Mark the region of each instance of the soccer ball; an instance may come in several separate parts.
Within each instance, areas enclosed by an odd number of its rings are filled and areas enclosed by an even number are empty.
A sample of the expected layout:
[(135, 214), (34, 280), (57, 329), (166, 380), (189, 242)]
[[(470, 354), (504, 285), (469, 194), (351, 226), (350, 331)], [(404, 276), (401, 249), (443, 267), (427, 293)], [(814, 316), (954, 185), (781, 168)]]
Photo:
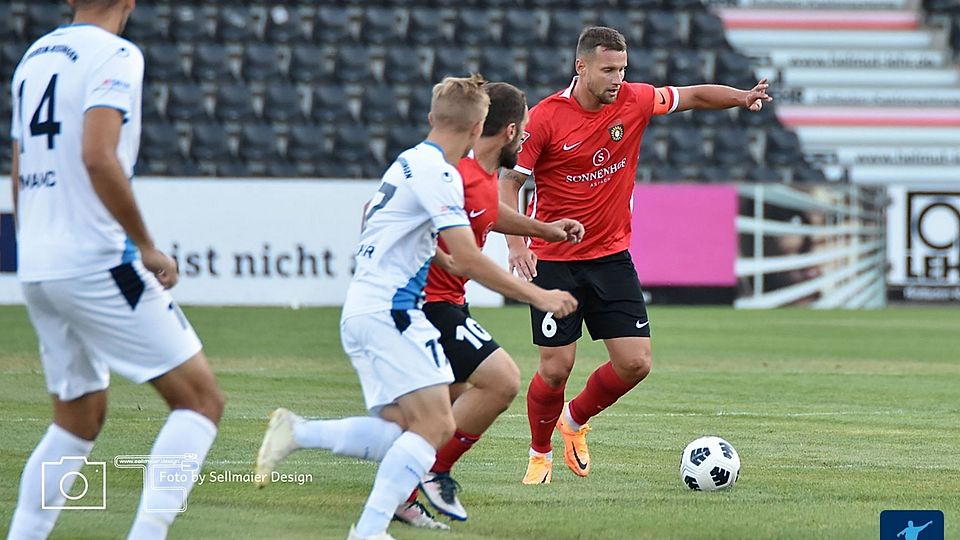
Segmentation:
[(730, 443), (719, 437), (713, 436), (707, 436), (696, 439), (685, 447), (681, 456), (680, 465), (680, 478), (689, 489), (697, 491), (712, 491), (731, 488), (736, 482), (739, 475), (741, 464), (739, 455)]

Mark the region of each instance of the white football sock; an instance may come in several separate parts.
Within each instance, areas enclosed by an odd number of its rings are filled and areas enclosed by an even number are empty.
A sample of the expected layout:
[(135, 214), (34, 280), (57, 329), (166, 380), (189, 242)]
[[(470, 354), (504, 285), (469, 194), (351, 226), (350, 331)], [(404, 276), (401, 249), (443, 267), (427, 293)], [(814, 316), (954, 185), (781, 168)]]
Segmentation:
[(570, 410), (570, 406), (568, 401), (564, 406), (563, 410), (564, 420), (568, 427), (575, 432), (580, 430), (582, 426), (573, 419)]
[[(65, 460), (60, 464), (62, 458), (67, 457), (87, 458), (95, 443), (76, 436), (55, 424), (51, 424), (46, 433), (28, 459), (22, 472), (18, 504), (14, 513), (8, 536), (9, 540), (38, 540), (47, 538), (52, 530), (60, 511), (57, 507), (63, 506), (67, 499), (61, 494), (61, 478), (70, 475), (62, 484), (63, 490), (68, 493), (78, 475), (73, 474), (81, 470), (84, 459)], [(54, 467), (48, 466), (45, 474), (43, 463), (58, 464)], [(87, 489), (95, 489), (92, 481)]]
[(400, 426), (395, 423), (371, 416), (372, 417), (354, 417), (336, 420), (321, 420), (305, 421), (294, 426), (294, 439), (302, 448), (319, 448), (329, 450), (336, 454), (379, 462), (402, 433)]
[(386, 453), (379, 467), (372, 490), (356, 527), (357, 535), (362, 536), (369, 536), (382, 533), (386, 530), (399, 504), (408, 497), (424, 475), (434, 463), (436, 458), (436, 449), (421, 436), (413, 432), (407, 431), (398, 438)]
[[(193, 453), (196, 457), (186, 458), (197, 463), (198, 468), (194, 470), (172, 467), (170, 463), (148, 465), (144, 480), (144, 488), (138, 511), (127, 540), (149, 540), (165, 538), (169, 527), (180, 512), (179, 508), (185, 508), (187, 499), (196, 479), (201, 472), (202, 465), (217, 433), (217, 426), (206, 417), (192, 410), (179, 409), (171, 412), (166, 422), (158, 434), (151, 452), (151, 456), (182, 456)], [(179, 480), (170, 475), (176, 471), (185, 477)], [(157, 489), (150, 482), (160, 480), (162, 489)]]
[(529, 457), (544, 457), (547, 459), (552, 461), (553, 457), (552, 451), (545, 453), (541, 453), (534, 450), (535, 449), (529, 448)]

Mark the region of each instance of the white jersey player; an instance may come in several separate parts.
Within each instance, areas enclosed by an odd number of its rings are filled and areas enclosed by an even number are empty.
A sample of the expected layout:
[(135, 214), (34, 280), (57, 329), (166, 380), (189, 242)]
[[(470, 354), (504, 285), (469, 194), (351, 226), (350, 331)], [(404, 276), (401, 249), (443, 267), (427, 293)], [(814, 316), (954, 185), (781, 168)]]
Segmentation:
[[(357, 270), (348, 291), (341, 321), (341, 342), (360, 378), (366, 406), (374, 416), (330, 420), (306, 421), (285, 409), (274, 410), (258, 456), (257, 477), (263, 486), (278, 463), (292, 451), (302, 448), (323, 448), (342, 454), (381, 462), (375, 482), (359, 521), (350, 529), (349, 539), (390, 539), (386, 529), (397, 508), (434, 463), (437, 450), (449, 440), (455, 430), (448, 387), (454, 376), (438, 342), (440, 335), (419, 309), (431, 257), (446, 269), (471, 278), (503, 294), (539, 306), (562, 316), (576, 308), (576, 300), (566, 292), (546, 291), (510, 275), (479, 251), (465, 213), (462, 179), (454, 166), (472, 147), (480, 136), (489, 101), (480, 77), (447, 78), (434, 87), (429, 118), (432, 128), (426, 141), (402, 153), (385, 174), (376, 197), (367, 206), (363, 231), (357, 253)], [(436, 252), (438, 234), (451, 253)]]
[[(52, 530), (72, 484), (90, 452), (106, 415), (106, 394), (111, 370), (137, 383), (151, 382), (173, 410), (156, 439), (151, 455), (195, 455), (190, 465), (202, 463), (215, 438), (224, 400), (192, 328), (166, 290), (178, 281), (175, 262), (155, 248), (134, 200), (130, 182), (139, 147), (143, 56), (137, 47), (119, 36), (134, 6), (135, 0), (73, 0), (75, 23), (54, 30), (31, 44), (17, 67), (12, 82), (13, 197), (18, 239), (18, 272), (31, 321), (39, 337), (41, 360), (54, 411), (54, 421), (26, 463), (21, 479), (19, 499), (9, 531), (9, 539), (46, 538)], [(157, 468), (148, 458), (143, 495), (129, 538), (142, 539), (165, 538), (169, 526), (182, 507), (194, 481), (154, 483), (170, 463)]]

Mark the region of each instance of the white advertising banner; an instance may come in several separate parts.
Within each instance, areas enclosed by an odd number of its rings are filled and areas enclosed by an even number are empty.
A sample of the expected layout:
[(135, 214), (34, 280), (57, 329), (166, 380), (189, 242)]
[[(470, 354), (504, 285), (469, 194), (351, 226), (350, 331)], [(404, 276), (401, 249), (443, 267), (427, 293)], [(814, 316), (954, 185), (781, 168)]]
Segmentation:
[[(182, 279), (172, 293), (180, 303), (198, 305), (243, 305), (332, 306), (341, 305), (352, 274), (354, 255), (359, 234), (362, 207), (376, 190), (377, 182), (352, 180), (174, 179), (137, 178), (133, 183), (137, 201), (158, 246), (178, 261)], [(23, 303), (14, 269), (15, 243), (10, 216), (12, 205), (9, 180), (3, 179), (0, 186), (0, 303)], [(478, 286), (467, 288), (473, 305), (500, 305), (503, 299), (499, 296)], [(505, 242), (491, 234), (489, 253), (505, 264), (506, 258)]]
[(887, 189), (891, 202), (887, 218), (888, 255), (890, 272), (888, 281), (892, 298), (914, 301), (949, 301), (960, 302), (960, 183), (936, 187), (896, 186)]

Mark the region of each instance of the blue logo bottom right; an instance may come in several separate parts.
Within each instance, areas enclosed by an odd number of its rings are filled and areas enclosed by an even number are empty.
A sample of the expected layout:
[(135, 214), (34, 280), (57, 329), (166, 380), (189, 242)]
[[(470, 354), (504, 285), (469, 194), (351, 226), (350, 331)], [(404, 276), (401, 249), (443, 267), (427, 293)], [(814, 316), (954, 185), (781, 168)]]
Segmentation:
[(886, 510), (880, 513), (880, 540), (944, 540), (944, 516), (941, 510)]

